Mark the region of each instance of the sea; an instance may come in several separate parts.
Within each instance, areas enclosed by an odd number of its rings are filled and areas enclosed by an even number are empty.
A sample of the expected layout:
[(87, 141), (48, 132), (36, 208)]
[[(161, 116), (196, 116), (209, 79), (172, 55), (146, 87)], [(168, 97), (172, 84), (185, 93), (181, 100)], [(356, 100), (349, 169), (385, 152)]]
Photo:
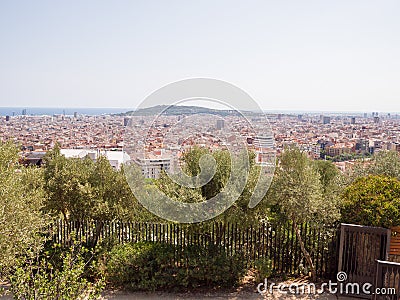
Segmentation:
[(53, 107), (49, 108), (50, 107), (0, 107), (0, 116), (7, 116), (30, 115), (74, 115), (75, 111), (79, 115), (105, 115), (123, 113), (128, 111), (132, 111), (134, 109), (122, 108), (68, 108), (56, 107), (58, 108)]

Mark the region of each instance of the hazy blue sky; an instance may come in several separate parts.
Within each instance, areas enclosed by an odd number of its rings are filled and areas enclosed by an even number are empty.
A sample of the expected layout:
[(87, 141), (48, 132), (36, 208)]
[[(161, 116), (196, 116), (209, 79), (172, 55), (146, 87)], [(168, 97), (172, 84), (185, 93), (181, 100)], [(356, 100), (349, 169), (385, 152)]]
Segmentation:
[(170, 82), (193, 77), (209, 77), (224, 80), (241, 87), (257, 100), (263, 109), (359, 111), (400, 111), (400, 1), (338, 1), (231, 1), (52, 1), (25, 1), (1, 0), (0, 5), (0, 106), (121, 107), (136, 107), (149, 93)]

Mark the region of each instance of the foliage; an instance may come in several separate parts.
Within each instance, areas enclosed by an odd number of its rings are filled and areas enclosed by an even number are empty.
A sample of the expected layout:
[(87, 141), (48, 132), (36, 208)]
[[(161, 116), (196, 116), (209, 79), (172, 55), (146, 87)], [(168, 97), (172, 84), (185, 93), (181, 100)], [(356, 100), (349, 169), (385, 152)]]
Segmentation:
[(377, 226), (390, 228), (392, 226), (400, 225), (400, 181), (392, 177), (370, 175), (370, 176), (359, 178), (344, 191), (343, 196), (343, 205), (341, 210), (342, 214), (342, 222), (349, 223), (372, 226)]
[(372, 162), (367, 169), (367, 173), (373, 175), (381, 175), (385, 176), (394, 177), (400, 180), (400, 156), (398, 152), (394, 151), (381, 151), (374, 155)]
[(89, 289), (100, 287), (100, 285), (91, 285), (82, 276), (85, 264), (78, 253), (63, 254), (63, 261), (61, 269), (55, 268), (47, 257), (43, 257), (43, 248), (48, 232), (47, 228), (51, 221), (50, 216), (43, 212), (45, 203), (44, 176), (43, 170), (38, 168), (26, 168), (19, 165), (18, 160), (18, 149), (12, 142), (0, 143), (0, 270), (1, 277), (11, 283), (11, 290), (16, 299), (78, 299), (82, 292), (87, 291), (86, 296), (93, 294)]
[(256, 259), (254, 263), (256, 272), (256, 276), (255, 281), (258, 282), (263, 282), (265, 279), (266, 278), (270, 277), (272, 273), (272, 263), (271, 259), (267, 258), (259, 258), (261, 259)]
[(45, 159), (44, 180), (45, 178), (45, 188), (48, 198), (45, 209), (50, 212), (53, 212), (57, 215), (61, 213), (65, 219), (79, 219), (91, 216), (88, 212), (93, 208), (92, 195), (92, 191), (88, 181), (90, 169), (94, 166), (89, 158), (82, 160), (78, 158), (74, 159), (68, 159), (59, 153), (59, 149), (57, 148), (48, 153)]
[(336, 162), (340, 162), (352, 160), (358, 160), (368, 158), (372, 155), (368, 152), (364, 152), (366, 153), (347, 153), (341, 154), (337, 156), (332, 157), (330, 156), (326, 156), (326, 159), (330, 161)]
[(94, 283), (90, 283), (84, 276), (85, 270), (87, 263), (84, 259), (84, 249), (74, 246), (70, 251), (61, 253), (61, 266), (52, 265), (50, 257), (43, 258), (38, 255), (35, 258), (29, 259), (16, 268), (14, 272), (10, 277), (11, 287), (11, 291), (15, 299), (69, 299), (73, 300), (78, 299), (99, 299), (101, 291), (104, 289), (104, 279), (101, 279)]
[(353, 168), (346, 172), (347, 185), (352, 183), (359, 178), (364, 177), (370, 175), (379, 175), (393, 177), (400, 179), (400, 157), (398, 152), (394, 151), (379, 151), (368, 161), (361, 161), (357, 162)]
[(113, 284), (127, 286), (133, 289), (153, 290), (163, 286), (168, 286), (173, 280), (172, 275), (166, 272), (168, 264), (174, 256), (174, 249), (171, 245), (142, 242), (137, 243), (129, 243), (115, 246), (107, 256), (107, 263), (106, 268), (107, 280)]
[[(181, 288), (203, 286), (231, 286), (237, 283), (244, 273), (245, 269), (243, 257), (236, 255), (230, 256), (220, 248), (214, 245), (206, 246), (188, 245), (182, 249), (175, 245), (147, 242), (140, 242), (115, 246), (109, 254), (107, 258), (106, 269), (107, 278), (113, 285), (121, 285), (132, 289), (149, 290), (155, 290), (165, 288)], [(181, 258), (178, 262), (173, 263), (177, 257)]]
[(347, 184), (347, 179), (338, 169), (333, 163), (329, 161), (317, 160), (318, 161), (313, 161), (314, 167), (317, 171), (319, 175), (319, 179), (322, 186), (322, 196), (324, 200), (324, 204), (326, 208), (331, 209), (334, 214), (332, 219), (328, 220), (328, 223), (332, 223), (332, 222), (339, 218), (340, 213), (338, 210), (341, 204), (341, 195), (343, 191)]
[(324, 224), (335, 221), (338, 217), (338, 209), (335, 204), (324, 199), (324, 188), (327, 188), (331, 182), (333, 176), (327, 174), (324, 183), (320, 179), (320, 172), (306, 154), (297, 148), (286, 148), (280, 158), (268, 196), (269, 200), (273, 203), (278, 204), (283, 213), (290, 219), (299, 224), (311, 221)]
[[(214, 151), (212, 155), (216, 162), (216, 168), (215, 173), (212, 179), (206, 184), (201, 187), (201, 191), (202, 195), (205, 199), (210, 199), (216, 195), (221, 191), (228, 181), (231, 170), (231, 160), (230, 153), (224, 149), (219, 151)], [(203, 155), (210, 154), (209, 150), (206, 148), (195, 147), (189, 151), (185, 152), (183, 156), (184, 167), (184, 171), (190, 176), (195, 176), (199, 175), (200, 171), (200, 160)]]
[(244, 274), (246, 269), (243, 254), (237, 253), (231, 255), (217, 245), (210, 244), (206, 246), (194, 245), (186, 246), (183, 251), (184, 260), (182, 265), (186, 266), (179, 273), (178, 278), (187, 286), (193, 287), (204, 286), (216, 286), (231, 287), (237, 285), (239, 281)]
[[(200, 188), (190, 188), (182, 186), (172, 181), (166, 173), (162, 173), (160, 177), (156, 182), (157, 186), (167, 195), (172, 199), (178, 202), (186, 202), (190, 203), (197, 202), (201, 202), (212, 198), (221, 192), (226, 186), (232, 171), (233, 163), (230, 153), (226, 150), (215, 151), (211, 153), (207, 148), (195, 147), (185, 152), (182, 158), (182, 169), (187, 175), (192, 177), (200, 174), (200, 160), (205, 155), (211, 155), (215, 159), (216, 165), (215, 173), (212, 179)], [(214, 220), (221, 220), (225, 222), (237, 222), (249, 224), (257, 223), (261, 216), (265, 214), (258, 209), (250, 209), (248, 204), (260, 176), (260, 169), (255, 163), (255, 154), (252, 152), (244, 154), (250, 162), (248, 174), (241, 170), (234, 173), (245, 174), (247, 178), (245, 186), (238, 199), (222, 214), (216, 217)], [(244, 164), (239, 161), (241, 159), (236, 157), (236, 163), (239, 168)]]
[(397, 183), (396, 179), (400, 180), (400, 157), (398, 152), (394, 151), (380, 151), (374, 155), (370, 161), (365, 164), (357, 164), (351, 171), (346, 174), (347, 183), (348, 187), (342, 196), (344, 203), (341, 210), (343, 222), (347, 222), (366, 225), (390, 227), (397, 223), (396, 217), (397, 211)]
[(88, 157), (83, 159), (79, 158), (66, 158), (60, 154), (60, 148), (56, 147), (45, 156), (44, 176), (45, 182), (44, 188), (47, 194), (46, 210), (56, 215), (61, 215), (67, 220), (81, 220), (86, 218), (93, 219), (108, 220), (116, 218), (122, 219), (131, 219), (135, 218), (140, 210), (138, 202), (134, 198), (132, 193), (126, 181), (122, 170), (117, 171), (112, 168), (105, 157), (100, 157), (94, 162)]
[(178, 202), (195, 203), (204, 201), (206, 199), (202, 196), (200, 188), (189, 188), (176, 183), (171, 180), (165, 172), (162, 172), (159, 179), (155, 182), (158, 188), (164, 193), (171, 199)]
[(320, 176), (320, 181), (322, 185), (322, 187), (324, 191), (329, 190), (330, 187), (335, 184), (337, 179), (340, 175), (339, 171), (334, 164), (329, 161), (319, 160), (317, 160), (313, 162), (313, 163)]
[[(230, 223), (237, 222), (241, 223), (243, 225), (258, 225), (264, 219), (265, 215), (265, 205), (260, 204), (253, 208), (250, 208), (249, 205), (250, 200), (255, 190), (256, 186), (260, 181), (261, 171), (260, 166), (255, 164), (255, 152), (248, 152), (250, 165), (245, 187), (240, 196), (231, 207), (228, 208), (221, 216), (217, 218), (225, 223), (230, 222)], [(264, 181), (260, 184), (266, 184), (266, 181)], [(261, 194), (261, 199), (263, 196)]]
[(270, 201), (275, 207), (279, 208), (281, 213), (293, 223), (303, 254), (306, 259), (313, 277), (316, 278), (314, 265), (311, 257), (300, 234), (298, 227), (301, 224), (311, 222), (316, 226), (323, 226), (337, 220), (339, 216), (339, 211), (338, 202), (333, 198), (326, 198), (323, 196), (331, 193), (330, 189), (334, 181), (335, 175), (330, 165), (320, 164), (316, 165), (308, 158), (306, 154), (296, 147), (285, 148), (280, 158), (271, 187), (267, 196)]
[(46, 219), (41, 212), (44, 195), (41, 185), (41, 169), (20, 167), (18, 163), (18, 152), (17, 147), (10, 142), (6, 143), (0, 143), (0, 276), (6, 276), (10, 267), (14, 266), (20, 258), (26, 255), (30, 256), (33, 253), (40, 250), (43, 240), (42, 233), (46, 224)]

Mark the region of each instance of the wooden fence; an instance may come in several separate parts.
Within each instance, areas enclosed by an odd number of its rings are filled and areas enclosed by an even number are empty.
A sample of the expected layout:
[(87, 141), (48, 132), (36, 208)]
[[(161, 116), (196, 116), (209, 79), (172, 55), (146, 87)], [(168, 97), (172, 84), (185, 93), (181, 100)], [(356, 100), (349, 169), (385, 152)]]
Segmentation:
[(399, 263), (377, 260), (376, 263), (376, 274), (374, 283), (375, 287), (374, 294), (372, 298), (375, 300), (381, 299), (394, 300), (399, 299), (400, 295), (400, 265)]
[[(390, 229), (350, 224), (341, 224), (338, 261), (338, 271), (347, 273), (347, 281), (361, 284), (374, 282), (374, 279), (376, 275), (376, 269), (375, 260), (387, 260), (390, 241)], [(366, 296), (370, 299), (370, 294)]]
[[(203, 225), (171, 224), (163, 223), (143, 223), (112, 221), (79, 221), (65, 222), (60, 220), (54, 224), (52, 230), (53, 242), (68, 246), (72, 237), (77, 240), (95, 243), (108, 240), (119, 243), (131, 242), (148, 241), (172, 244), (182, 249), (187, 245), (196, 245), (200, 246), (215, 245), (230, 255), (237, 253), (244, 253), (249, 266), (253, 266), (256, 260), (266, 258), (271, 260), (272, 267), (275, 274), (299, 274), (303, 268), (307, 267), (304, 256), (301, 251), (299, 242), (291, 222), (275, 224), (266, 223), (256, 226), (244, 227), (238, 224), (216, 222)], [(328, 278), (336, 276), (336, 250), (337, 230), (333, 228), (317, 229), (304, 223), (299, 227), (302, 238), (313, 259), (318, 276)]]

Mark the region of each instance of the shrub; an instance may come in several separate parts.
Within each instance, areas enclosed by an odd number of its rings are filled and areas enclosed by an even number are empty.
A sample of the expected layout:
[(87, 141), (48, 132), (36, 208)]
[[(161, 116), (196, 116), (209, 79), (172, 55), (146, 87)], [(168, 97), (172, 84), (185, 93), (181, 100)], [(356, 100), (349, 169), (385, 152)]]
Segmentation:
[(143, 242), (118, 245), (114, 247), (107, 257), (106, 268), (107, 280), (112, 284), (126, 287), (137, 290), (155, 290), (163, 288), (175, 288), (180, 289), (190, 287), (209, 286), (231, 286), (236, 284), (244, 274), (245, 270), (244, 256), (238, 254), (231, 256), (229, 255), (219, 247), (212, 245), (205, 247), (191, 245), (183, 247), (183, 249), (178, 246), (161, 243)]
[(41, 258), (29, 259), (16, 268), (10, 278), (11, 287), (10, 289), (15, 299), (63, 299), (67, 300), (86, 299), (98, 299), (104, 287), (104, 279), (101, 279), (94, 283), (89, 282), (84, 276), (85, 268), (88, 262), (83, 257), (83, 250), (72, 247), (70, 251), (62, 253), (62, 262), (60, 267), (56, 267), (50, 263), (49, 258)]
[(255, 261), (255, 265), (256, 275), (256, 279), (255, 277), (256, 282), (263, 282), (265, 278), (267, 278), (271, 276), (272, 272), (272, 263), (270, 259), (268, 258), (261, 258), (256, 260)]
[(400, 225), (400, 181), (395, 178), (382, 176), (367, 176), (358, 179), (346, 189), (343, 195), (342, 222), (371, 226), (377, 226), (389, 228), (393, 226)]
[(174, 279), (168, 274), (167, 270), (173, 268), (170, 263), (174, 255), (174, 247), (166, 244), (161, 244), (146, 242), (140, 242), (138, 243), (129, 243), (115, 246), (111, 251), (107, 257), (106, 268), (107, 280), (114, 284), (128, 287), (133, 289), (150, 290), (154, 290), (160, 287), (169, 285)]
[(41, 185), (42, 173), (40, 169), (28, 168), (21, 167), (18, 163), (18, 150), (12, 141), (6, 143), (0, 142), (0, 280), (7, 277), (9, 273), (18, 262), (19, 258), (30, 254), (35, 251), (40, 251), (43, 241), (43, 234), (48, 222), (47, 216), (42, 214), (41, 210), (45, 196)]
[(187, 246), (184, 250), (184, 262), (185, 268), (181, 269), (179, 275), (180, 282), (186, 282), (188, 286), (192, 287), (205, 286), (217, 286), (230, 287), (236, 285), (245, 272), (246, 268), (244, 256), (238, 253), (231, 256), (218, 246), (212, 244), (205, 247), (195, 245)]

